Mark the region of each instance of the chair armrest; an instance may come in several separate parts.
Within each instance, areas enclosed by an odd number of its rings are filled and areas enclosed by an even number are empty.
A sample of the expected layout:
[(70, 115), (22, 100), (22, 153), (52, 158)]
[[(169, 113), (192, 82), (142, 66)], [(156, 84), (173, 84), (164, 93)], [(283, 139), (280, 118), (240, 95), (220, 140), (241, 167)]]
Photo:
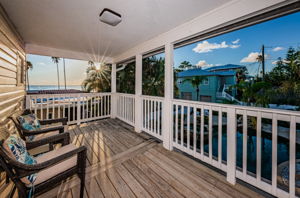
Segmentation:
[(23, 135), (26, 136), (36, 135), (50, 132), (55, 131), (57, 131), (58, 129), (59, 133), (64, 133), (64, 126), (56, 126), (54, 127), (48, 128), (37, 130), (32, 131), (24, 130), (23, 131)]
[[(32, 165), (24, 164), (17, 161), (9, 158), (8, 163), (14, 166), (19, 172), (18, 178), (22, 178), (29, 175), (36, 173), (44, 169), (48, 168), (66, 160), (67, 159), (72, 157), (76, 155), (80, 156), (84, 156), (86, 152), (86, 148), (85, 146), (81, 146), (77, 148), (64, 154), (58, 156), (41, 163)], [(79, 161), (76, 162), (79, 163)]]
[(43, 145), (50, 144), (56, 144), (61, 143), (63, 146), (69, 144), (70, 142), (70, 137), (69, 133), (62, 133), (60, 134), (59, 134), (44, 138), (40, 140), (28, 142), (26, 142), (26, 148), (29, 150)]
[(29, 109), (25, 109), (22, 114), (23, 115), (33, 114), (33, 111)]
[(41, 125), (45, 125), (50, 124), (57, 123), (61, 122), (63, 125), (67, 125), (67, 118), (59, 118), (57, 119), (53, 119), (43, 120), (39, 120), (39, 121)]

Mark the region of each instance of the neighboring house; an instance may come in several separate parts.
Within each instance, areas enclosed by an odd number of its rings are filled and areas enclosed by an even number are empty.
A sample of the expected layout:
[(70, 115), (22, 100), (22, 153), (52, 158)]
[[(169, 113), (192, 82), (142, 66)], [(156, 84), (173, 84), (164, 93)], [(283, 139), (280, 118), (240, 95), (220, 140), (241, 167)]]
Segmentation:
[(196, 97), (197, 97), (196, 88), (192, 86), (190, 82), (184, 82), (185, 79), (190, 78), (196, 76), (204, 76), (208, 78), (202, 82), (199, 87), (200, 90), (199, 95), (199, 100), (206, 102), (221, 102), (225, 99), (230, 100), (237, 100), (234, 98), (236, 95), (236, 90), (232, 89), (230, 91), (229, 87), (236, 84), (236, 74), (238, 70), (247, 68), (245, 66), (239, 65), (228, 64), (221, 66), (216, 66), (205, 69), (198, 68), (196, 69), (191, 69), (178, 73), (178, 77), (177, 84), (179, 91), (179, 97), (182, 99), (193, 100), (197, 100)]

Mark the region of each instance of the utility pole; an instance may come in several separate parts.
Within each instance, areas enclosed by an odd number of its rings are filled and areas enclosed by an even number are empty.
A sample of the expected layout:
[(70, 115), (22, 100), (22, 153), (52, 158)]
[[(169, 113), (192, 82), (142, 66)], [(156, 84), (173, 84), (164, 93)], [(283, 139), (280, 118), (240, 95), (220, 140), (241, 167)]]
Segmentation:
[(262, 61), (261, 59), (262, 65), (262, 77), (264, 81), (265, 73), (265, 47), (266, 46), (262, 45)]

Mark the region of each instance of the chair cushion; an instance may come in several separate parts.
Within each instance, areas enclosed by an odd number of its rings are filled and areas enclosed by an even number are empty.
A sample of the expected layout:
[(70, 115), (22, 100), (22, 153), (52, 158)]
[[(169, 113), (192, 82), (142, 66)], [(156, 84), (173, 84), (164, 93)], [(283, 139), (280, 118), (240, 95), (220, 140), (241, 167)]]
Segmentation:
[[(34, 157), (33, 157), (28, 153), (26, 148), (26, 144), (18, 135), (14, 134), (12, 135), (11, 135), (4, 141), (3, 146), (4, 148), (10, 156), (11, 157), (15, 159), (19, 162), (26, 164), (33, 165), (31, 164), (36, 164), (37, 162)], [(32, 174), (21, 179), (21, 181), (30, 186), (34, 182), (36, 178), (36, 174)]]
[[(39, 130), (41, 128), (39, 120), (38, 120), (34, 114), (28, 114), (26, 115), (22, 115), (18, 117), (18, 119), (23, 128), (29, 131)], [(28, 137), (29, 140), (33, 140), (34, 139), (34, 135)]]
[[(73, 167), (76, 166), (77, 162), (77, 155), (74, 155), (74, 156), (63, 161), (53, 166), (43, 170), (38, 173), (36, 179), (33, 185), (37, 185), (46, 181), (55, 176), (60, 174)], [(37, 157), (36, 156), (37, 163), (41, 163), (54, 158), (58, 156), (71, 151), (77, 148), (75, 145), (71, 144), (64, 146), (56, 150), (51, 151)]]
[(35, 141), (45, 138), (55, 135), (59, 134), (59, 131), (57, 130), (55, 131), (50, 132), (39, 134), (40, 135), (35, 135), (34, 138), (29, 138), (32, 136), (26, 137), (27, 141)]

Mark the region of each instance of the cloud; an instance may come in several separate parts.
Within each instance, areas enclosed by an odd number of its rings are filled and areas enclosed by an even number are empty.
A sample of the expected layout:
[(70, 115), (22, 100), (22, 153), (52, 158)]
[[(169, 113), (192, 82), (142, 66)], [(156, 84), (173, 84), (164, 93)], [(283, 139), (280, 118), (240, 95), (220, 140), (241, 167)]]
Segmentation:
[(197, 68), (200, 68), (204, 69), (215, 66), (219, 66), (223, 64), (208, 64), (205, 60), (201, 60), (199, 61), (198, 62), (196, 65)]
[(285, 48), (281, 47), (276, 47), (271, 50), (275, 52), (283, 50)]
[(212, 64), (208, 64), (205, 60), (202, 60), (198, 61), (199, 62), (195, 65), (198, 67), (203, 67), (212, 66)]
[(255, 52), (250, 52), (252, 53), (248, 54), (248, 56), (243, 58), (240, 62), (243, 63), (250, 63), (257, 62), (257, 59), (260, 54), (261, 53)]
[(46, 64), (42, 62), (39, 62), (36, 64), (41, 65), (46, 65)]
[(276, 65), (278, 61), (273, 61), (272, 64), (275, 65)]
[(238, 44), (240, 40), (241, 39), (237, 39), (234, 41), (232, 41), (232, 44)]
[(203, 53), (212, 52), (213, 50), (225, 48), (230, 48), (234, 49), (240, 47), (240, 45), (234, 45), (236, 44), (230, 45), (226, 44), (226, 41), (220, 42), (222, 43), (210, 43), (207, 41), (203, 41), (203, 42), (196, 44), (198, 45), (194, 48), (193, 49), (194, 52), (199, 53)]

